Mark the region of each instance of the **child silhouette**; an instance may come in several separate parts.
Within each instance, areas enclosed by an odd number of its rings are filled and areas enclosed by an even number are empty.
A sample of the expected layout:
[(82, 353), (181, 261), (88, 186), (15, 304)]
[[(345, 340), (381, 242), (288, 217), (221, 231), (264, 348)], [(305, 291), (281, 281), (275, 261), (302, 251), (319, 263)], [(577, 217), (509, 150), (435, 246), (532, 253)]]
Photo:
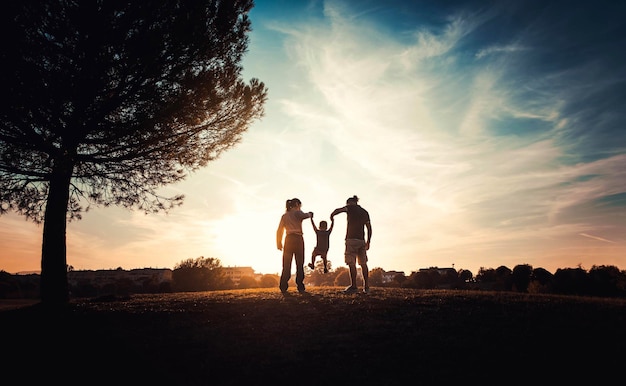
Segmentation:
[(327, 253), (329, 249), (329, 238), (333, 228), (334, 224), (334, 218), (331, 222), (331, 226), (327, 229), (327, 221), (320, 221), (319, 228), (316, 225), (313, 219), (313, 216), (311, 216), (311, 222), (316, 234), (317, 238), (317, 243), (313, 250), (311, 258), (311, 263), (307, 265), (312, 269), (315, 269), (315, 261), (317, 256), (320, 256), (322, 258), (324, 265), (324, 273), (328, 273), (327, 258)]

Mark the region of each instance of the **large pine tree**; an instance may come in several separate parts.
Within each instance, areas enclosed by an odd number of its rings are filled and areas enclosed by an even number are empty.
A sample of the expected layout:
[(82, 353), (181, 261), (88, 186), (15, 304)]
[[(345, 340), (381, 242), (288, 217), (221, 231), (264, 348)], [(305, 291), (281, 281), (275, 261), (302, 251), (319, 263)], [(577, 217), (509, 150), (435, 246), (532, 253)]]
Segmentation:
[(241, 78), (241, 60), (247, 49), (250, 24), (247, 15), (253, 5), (253, 0), (151, 1), (49, 0), (37, 2), (7, 2), (0, 17), (3, 47), (0, 51), (2, 67), (0, 80), (4, 96), (0, 108), (0, 214), (14, 211), (36, 222), (44, 222), (41, 264), (41, 303), (49, 305), (65, 305), (69, 302), (66, 255), (66, 221), (77, 219), (88, 205), (116, 205), (148, 212), (165, 211), (182, 202), (183, 196), (162, 197), (156, 192), (159, 187), (182, 180), (191, 172), (204, 166), (237, 143), (253, 121), (262, 117), (267, 91), (263, 83), (253, 78), (246, 84)]

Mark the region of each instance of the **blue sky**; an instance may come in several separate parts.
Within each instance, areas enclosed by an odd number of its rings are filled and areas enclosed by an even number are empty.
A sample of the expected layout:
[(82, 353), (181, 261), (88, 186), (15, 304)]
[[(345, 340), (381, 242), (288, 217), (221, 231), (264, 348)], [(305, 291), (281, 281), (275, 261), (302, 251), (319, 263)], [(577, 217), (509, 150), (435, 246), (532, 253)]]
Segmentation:
[[(314, 211), (315, 221), (328, 220), (330, 212), (356, 193), (371, 216), (373, 228), (369, 267), (409, 272), (432, 266), (468, 269), (476, 274), (478, 269), (527, 264), (554, 272), (558, 268), (612, 264), (626, 270), (626, 117), (622, 107), (626, 101), (626, 40), (625, 5), (619, 2), (523, 1), (258, 1), (250, 14), (252, 22), (249, 51), (244, 60), (244, 79), (259, 78), (270, 90), (264, 118), (252, 125), (240, 144), (180, 184), (166, 188), (163, 193), (185, 193), (185, 204), (168, 215), (146, 215), (117, 208), (94, 209), (68, 227), (68, 263), (79, 269), (172, 267), (183, 260), (201, 256), (219, 258), (224, 266), (252, 266), (258, 273), (278, 273), (282, 262), (273, 238), (287, 198), (300, 197), (305, 211)], [(0, 239), (11, 243), (0, 251), (0, 268), (10, 272), (39, 269), (42, 229), (14, 215), (0, 217)], [(329, 258), (334, 267), (343, 266), (345, 219), (339, 215), (332, 234)], [(311, 225), (304, 223), (306, 254), (312, 251), (315, 240)]]

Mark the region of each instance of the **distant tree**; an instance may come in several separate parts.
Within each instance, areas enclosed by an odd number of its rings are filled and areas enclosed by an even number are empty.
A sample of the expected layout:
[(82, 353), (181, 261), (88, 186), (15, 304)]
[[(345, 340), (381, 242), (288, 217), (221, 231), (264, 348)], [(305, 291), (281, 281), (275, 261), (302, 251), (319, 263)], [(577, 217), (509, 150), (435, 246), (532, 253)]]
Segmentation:
[(323, 271), (319, 270), (319, 262), (316, 262), (316, 265), (318, 265), (315, 269), (312, 269), (308, 268), (305, 264), (305, 271), (309, 271), (310, 273), (305, 276), (305, 285), (319, 286), (321, 283), (323, 279)]
[(346, 267), (340, 267), (336, 269), (337, 273), (337, 274), (334, 281), (334, 285), (337, 286), (347, 286), (351, 284), (351, 281), (349, 271)]
[[(323, 265), (323, 260), (319, 259), (315, 262), (315, 269), (311, 271), (318, 272), (321, 274), (323, 274), (324, 264)], [(327, 268), (329, 271), (332, 270), (332, 262), (329, 258), (327, 261)], [(310, 268), (308, 268), (308, 264), (304, 266), (306, 267), (304, 268), (310, 270)]]
[(468, 270), (461, 269), (456, 273), (456, 277), (451, 284), (451, 288), (456, 289), (469, 289), (472, 281), (473, 283), (473, 276), (472, 272)]
[(473, 280), (473, 274), (471, 271), (463, 269), (460, 269), (458, 272), (458, 277), (461, 282), (465, 283), (469, 282)]
[(576, 268), (567, 268), (557, 269), (553, 278), (553, 291), (558, 294), (579, 295), (588, 295), (589, 293), (588, 278), (587, 273), (581, 266)]
[(507, 291), (512, 291), (512, 270), (505, 266), (500, 266), (495, 270), (496, 276), (496, 282), (494, 286), (494, 290)]
[(259, 287), (264, 288), (269, 288), (278, 287), (279, 279), (280, 278), (276, 275), (272, 274), (264, 274), (259, 281)]
[(17, 292), (18, 287), (12, 275), (4, 270), (0, 270), (0, 299), (9, 298), (15, 292)]
[(383, 276), (384, 270), (381, 268), (377, 267), (369, 271), (369, 283), (370, 287), (378, 287), (383, 285)]
[(617, 284), (618, 290), (622, 292), (623, 296), (626, 296), (626, 270), (620, 270), (619, 278)]
[(238, 287), (242, 289), (247, 288), (257, 288), (260, 286), (259, 285), (257, 281), (253, 276), (245, 275), (240, 277), (239, 283)]
[(548, 293), (552, 292), (552, 273), (543, 268), (538, 267), (533, 269), (531, 276), (531, 280), (529, 284), (528, 291), (530, 293)]
[(188, 259), (181, 262), (175, 266), (172, 272), (173, 289), (178, 292), (200, 291), (213, 290), (219, 288), (223, 285), (224, 277), (221, 267), (221, 263), (219, 259), (215, 258), (209, 258), (199, 257), (195, 259)]
[(458, 281), (458, 272), (453, 268), (449, 268), (451, 269), (446, 269), (446, 270), (443, 275), (439, 275), (441, 276), (439, 287), (448, 288), (454, 288), (456, 285)]
[(422, 289), (447, 288), (455, 288), (458, 282), (458, 272), (453, 268), (441, 269), (437, 267), (429, 267), (431, 268), (421, 270), (416, 272), (412, 272), (404, 286), (406, 287)]
[(553, 274), (543, 268), (539, 267), (533, 269), (531, 277), (531, 280), (536, 281), (537, 281), (543, 285), (548, 284), (552, 281)]
[(624, 295), (623, 288), (620, 288), (620, 284), (623, 280), (622, 278), (623, 274), (616, 266), (604, 265), (597, 266), (595, 265), (589, 270), (588, 275), (590, 291), (590, 295), (608, 297), (612, 297)]
[(66, 262), (66, 221), (77, 219), (92, 205), (117, 205), (150, 213), (167, 210), (181, 204), (183, 196), (163, 197), (157, 191), (161, 186), (181, 181), (190, 173), (204, 166), (237, 143), (253, 121), (262, 117), (267, 91), (264, 84), (253, 78), (247, 85), (241, 79), (241, 60), (247, 49), (250, 22), (247, 16), (254, 0), (146, 1), (127, 2), (50, 0), (37, 2), (15, 1), (4, 4), (0, 19), (2, 42), (0, 84), (5, 97), (0, 105), (0, 215), (12, 210), (43, 225), (41, 268), (41, 300), (43, 304), (64, 305), (69, 301)]
[(391, 286), (396, 287), (403, 287), (404, 285), (407, 281), (408, 280), (405, 274), (403, 273), (397, 273), (393, 278), (391, 284)]
[(436, 272), (428, 270), (421, 271), (416, 271), (411, 273), (403, 285), (404, 287), (420, 289), (432, 289), (436, 287), (438, 278), (438, 274)]
[(491, 268), (480, 267), (478, 272), (476, 276), (476, 281), (480, 283), (495, 283), (496, 281), (496, 274), (495, 269)]
[(532, 266), (528, 264), (519, 264), (514, 267), (511, 274), (511, 278), (513, 285), (513, 289), (517, 292), (528, 292), (528, 287), (530, 283), (533, 270)]
[(329, 271), (328, 273), (324, 273), (323, 268), (323, 262), (321, 259), (315, 262), (315, 269), (305, 268), (311, 272), (305, 278), (305, 284), (316, 286), (325, 286), (323, 285), (332, 286), (333, 284), (335, 275), (333, 274), (332, 267), (332, 261), (330, 260), (327, 261), (327, 267)]
[(322, 262), (316, 262), (316, 265), (320, 265), (314, 270), (310, 270), (309, 274), (305, 276), (305, 284), (313, 286), (335, 286), (336, 277), (348, 268), (344, 267), (340, 267), (336, 269), (332, 269), (332, 262), (328, 259), (328, 265), (329, 273), (323, 273), (323, 268)]
[(218, 288), (223, 289), (232, 289), (237, 287), (230, 277), (225, 277), (222, 282), (221, 286)]

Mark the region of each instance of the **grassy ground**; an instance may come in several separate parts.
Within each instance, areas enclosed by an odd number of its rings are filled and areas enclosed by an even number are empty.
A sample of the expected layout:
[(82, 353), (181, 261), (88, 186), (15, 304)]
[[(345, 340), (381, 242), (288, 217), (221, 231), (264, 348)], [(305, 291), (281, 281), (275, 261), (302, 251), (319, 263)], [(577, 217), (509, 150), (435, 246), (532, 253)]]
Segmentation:
[(36, 372), (47, 380), (74, 384), (232, 385), (253, 384), (286, 385), (329, 385), (339, 384), (396, 385), (404, 383), (428, 385), (457, 383), (482, 384), (509, 384), (565, 382), (602, 384), (614, 378), (623, 379), (622, 369), (626, 344), (626, 300), (487, 292), (451, 291), (431, 291), (374, 288), (371, 294), (343, 295), (340, 288), (316, 288), (303, 295), (292, 291), (285, 297), (276, 289), (244, 290), (140, 296), (109, 301), (77, 300), (67, 312), (52, 314), (35, 305), (0, 311), (0, 323), (3, 333), (3, 372), (33, 377)]

